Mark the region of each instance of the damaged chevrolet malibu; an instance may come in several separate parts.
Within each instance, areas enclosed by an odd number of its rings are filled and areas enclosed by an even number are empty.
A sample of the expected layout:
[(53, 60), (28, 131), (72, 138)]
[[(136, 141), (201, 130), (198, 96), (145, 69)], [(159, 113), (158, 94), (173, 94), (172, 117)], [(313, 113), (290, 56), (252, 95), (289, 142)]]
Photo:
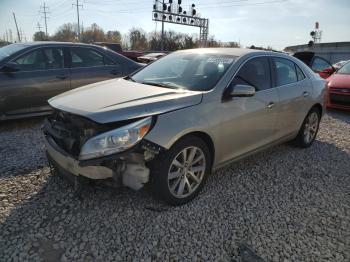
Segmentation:
[(154, 193), (169, 204), (174, 205), (183, 204), (195, 198), (203, 187), (208, 176), (215, 170), (234, 161), (283, 142), (292, 141), (294, 145), (304, 148), (309, 147), (315, 139), (324, 110), (325, 82), (298, 59), (281, 53), (245, 49), (212, 48), (178, 51), (173, 53), (124, 78), (103, 81), (66, 92), (51, 99), (49, 103), (54, 109), (55, 113), (44, 121), (43, 129), (48, 159), (55, 172), (78, 181), (83, 177), (91, 179), (112, 179), (125, 186), (138, 190), (148, 183)]

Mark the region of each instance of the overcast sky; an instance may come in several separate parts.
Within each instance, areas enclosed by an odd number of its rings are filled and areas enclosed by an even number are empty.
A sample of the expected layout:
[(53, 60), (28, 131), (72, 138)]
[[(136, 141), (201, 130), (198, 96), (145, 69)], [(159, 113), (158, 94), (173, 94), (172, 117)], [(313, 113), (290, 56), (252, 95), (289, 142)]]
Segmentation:
[[(321, 30), (323, 31), (322, 42), (331, 42), (350, 41), (350, 0), (227, 0), (183, 0), (183, 5), (186, 10), (190, 4), (195, 3), (198, 11), (202, 17), (209, 18), (209, 29), (210, 35), (214, 35), (216, 39), (223, 41), (238, 41), (244, 46), (249, 46), (253, 44), (257, 46), (271, 46), (277, 49), (282, 49), (287, 46), (307, 43), (310, 39), (309, 33), (314, 27), (315, 22), (319, 21)], [(79, 0), (83, 7), (80, 13), (81, 22), (86, 26), (95, 22), (105, 30), (118, 30), (125, 34), (133, 27), (141, 27), (149, 32), (160, 29), (162, 24), (153, 22), (151, 13), (154, 0)], [(40, 6), (43, 4), (43, 0), (0, 0), (0, 37), (3, 38), (6, 29), (11, 29), (14, 37), (16, 33), (12, 12), (16, 14), (18, 25), (29, 42), (30, 41), (38, 23), (44, 26), (44, 21), (39, 13)], [(72, 5), (77, 0), (45, 0), (49, 9), (48, 30), (49, 34), (53, 34), (59, 26), (64, 23), (77, 21), (76, 10)], [(199, 28), (168, 24), (164, 28), (192, 34), (199, 34)]]

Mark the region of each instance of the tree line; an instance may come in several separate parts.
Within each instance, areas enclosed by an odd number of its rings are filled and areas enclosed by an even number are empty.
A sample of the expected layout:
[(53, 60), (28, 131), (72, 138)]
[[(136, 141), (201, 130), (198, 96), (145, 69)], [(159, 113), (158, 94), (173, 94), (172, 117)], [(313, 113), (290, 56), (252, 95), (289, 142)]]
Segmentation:
[[(80, 39), (78, 39), (77, 31), (77, 24), (65, 23), (57, 29), (57, 31), (51, 36), (46, 36), (44, 32), (40, 31), (36, 32), (33, 36), (33, 41), (43, 41), (48, 40), (55, 41), (92, 43), (95, 42), (110, 42), (121, 43), (124, 49), (141, 50), (141, 51), (150, 50), (161, 50), (161, 34), (157, 32), (147, 32), (141, 28), (131, 28), (128, 33), (123, 35), (117, 30), (105, 32), (102, 28), (95, 23), (86, 28), (82, 28), (80, 34)], [(198, 36), (173, 31), (169, 30), (164, 32), (164, 50), (171, 51), (183, 49), (196, 48), (200, 46), (200, 42)], [(210, 36), (207, 42), (207, 47), (240, 47), (240, 44), (236, 42), (223, 42), (216, 40), (214, 36)]]

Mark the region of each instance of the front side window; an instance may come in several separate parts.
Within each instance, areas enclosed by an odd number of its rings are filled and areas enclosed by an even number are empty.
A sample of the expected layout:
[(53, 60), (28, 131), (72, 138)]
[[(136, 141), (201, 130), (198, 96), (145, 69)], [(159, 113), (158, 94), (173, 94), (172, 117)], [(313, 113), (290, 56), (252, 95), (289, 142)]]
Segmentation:
[(41, 48), (28, 53), (13, 61), (16, 63), (21, 71), (47, 70), (50, 69), (59, 69), (64, 67), (64, 59), (63, 50), (60, 48)]
[(16, 44), (12, 44), (5, 46), (1, 47), (0, 50), (0, 60), (1, 60), (14, 54), (19, 51), (24, 49), (28, 47), (28, 46), (24, 44), (14, 43)]
[(212, 89), (225, 73), (232, 63), (236, 60), (236, 56), (213, 53), (200, 53), (180, 52), (167, 55), (161, 59), (156, 61), (134, 74), (131, 78), (131, 80), (141, 83), (177, 89), (184, 89), (196, 91), (207, 91)]
[(255, 87), (256, 91), (265, 90), (271, 88), (271, 78), (269, 62), (267, 57), (257, 57), (259, 58), (254, 58), (245, 63), (242, 67), (238, 72), (232, 82), (232, 84), (240, 84), (249, 85)]
[(326, 69), (331, 68), (333, 67), (328, 63), (328, 62), (321, 58), (317, 57), (316, 56), (312, 64), (312, 70), (316, 72), (320, 72)]
[(71, 65), (73, 68), (82, 67), (89, 67), (102, 66), (111, 64), (111, 61), (107, 59), (101, 54), (89, 48), (82, 48), (74, 47), (76, 48), (71, 48)]
[(275, 70), (275, 78), (276, 84), (277, 86), (281, 86), (294, 83), (298, 81), (297, 75), (294, 62), (291, 61), (287, 59), (274, 57), (273, 59)]

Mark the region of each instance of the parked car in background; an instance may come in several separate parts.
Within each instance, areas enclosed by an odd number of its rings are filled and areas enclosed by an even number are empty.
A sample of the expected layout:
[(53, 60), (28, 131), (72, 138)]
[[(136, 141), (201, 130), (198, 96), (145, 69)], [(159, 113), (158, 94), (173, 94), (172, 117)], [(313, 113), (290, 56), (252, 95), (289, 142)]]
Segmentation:
[(350, 60), (343, 60), (338, 62), (334, 64), (333, 63), (333, 67), (337, 70), (340, 69), (343, 65), (350, 61)]
[(52, 111), (47, 102), (48, 99), (61, 93), (78, 87), (113, 78), (121, 77), (127, 75), (141, 67), (141, 65), (114, 52), (101, 47), (83, 44), (52, 42), (34, 42), (30, 43), (21, 43), (13, 44), (0, 48), (0, 120), (26, 117), (46, 114)]
[(295, 57), (299, 59), (305, 63), (308, 66), (316, 73), (320, 75), (320, 77), (324, 78), (325, 79), (332, 75), (336, 70), (329, 61), (319, 56), (315, 55), (315, 53), (313, 52), (306, 51), (304, 52), (298, 52), (293, 55)]
[(128, 50), (123, 50), (120, 44), (119, 43), (101, 42), (96, 42), (93, 44), (108, 48), (113, 51), (118, 53), (132, 60), (137, 61), (138, 61), (138, 57), (142, 56), (143, 54), (143, 52), (133, 50), (127, 51)]
[(349, 61), (341, 67), (337, 72), (327, 79), (328, 84), (327, 103), (327, 108), (334, 108), (346, 110), (350, 110), (350, 61)]
[(143, 63), (147, 63), (146, 64), (157, 60), (166, 55), (168, 54), (165, 53), (150, 53), (146, 54), (142, 56), (138, 57), (138, 61)]
[(292, 140), (298, 146), (305, 148), (311, 146), (316, 136), (324, 107), (326, 82), (318, 77), (301, 61), (290, 56), (279, 53), (237, 48), (211, 48), (178, 51), (152, 63), (128, 77), (110, 80), (70, 91), (49, 100), (56, 113), (46, 120), (43, 128), (48, 158), (57, 173), (73, 178), (76, 182), (81, 175), (93, 179), (113, 178), (124, 185), (136, 190), (140, 189), (144, 184), (150, 182), (156, 194), (171, 205), (183, 204), (194, 198), (202, 188), (209, 174), (214, 170), (236, 160), (277, 144)]

